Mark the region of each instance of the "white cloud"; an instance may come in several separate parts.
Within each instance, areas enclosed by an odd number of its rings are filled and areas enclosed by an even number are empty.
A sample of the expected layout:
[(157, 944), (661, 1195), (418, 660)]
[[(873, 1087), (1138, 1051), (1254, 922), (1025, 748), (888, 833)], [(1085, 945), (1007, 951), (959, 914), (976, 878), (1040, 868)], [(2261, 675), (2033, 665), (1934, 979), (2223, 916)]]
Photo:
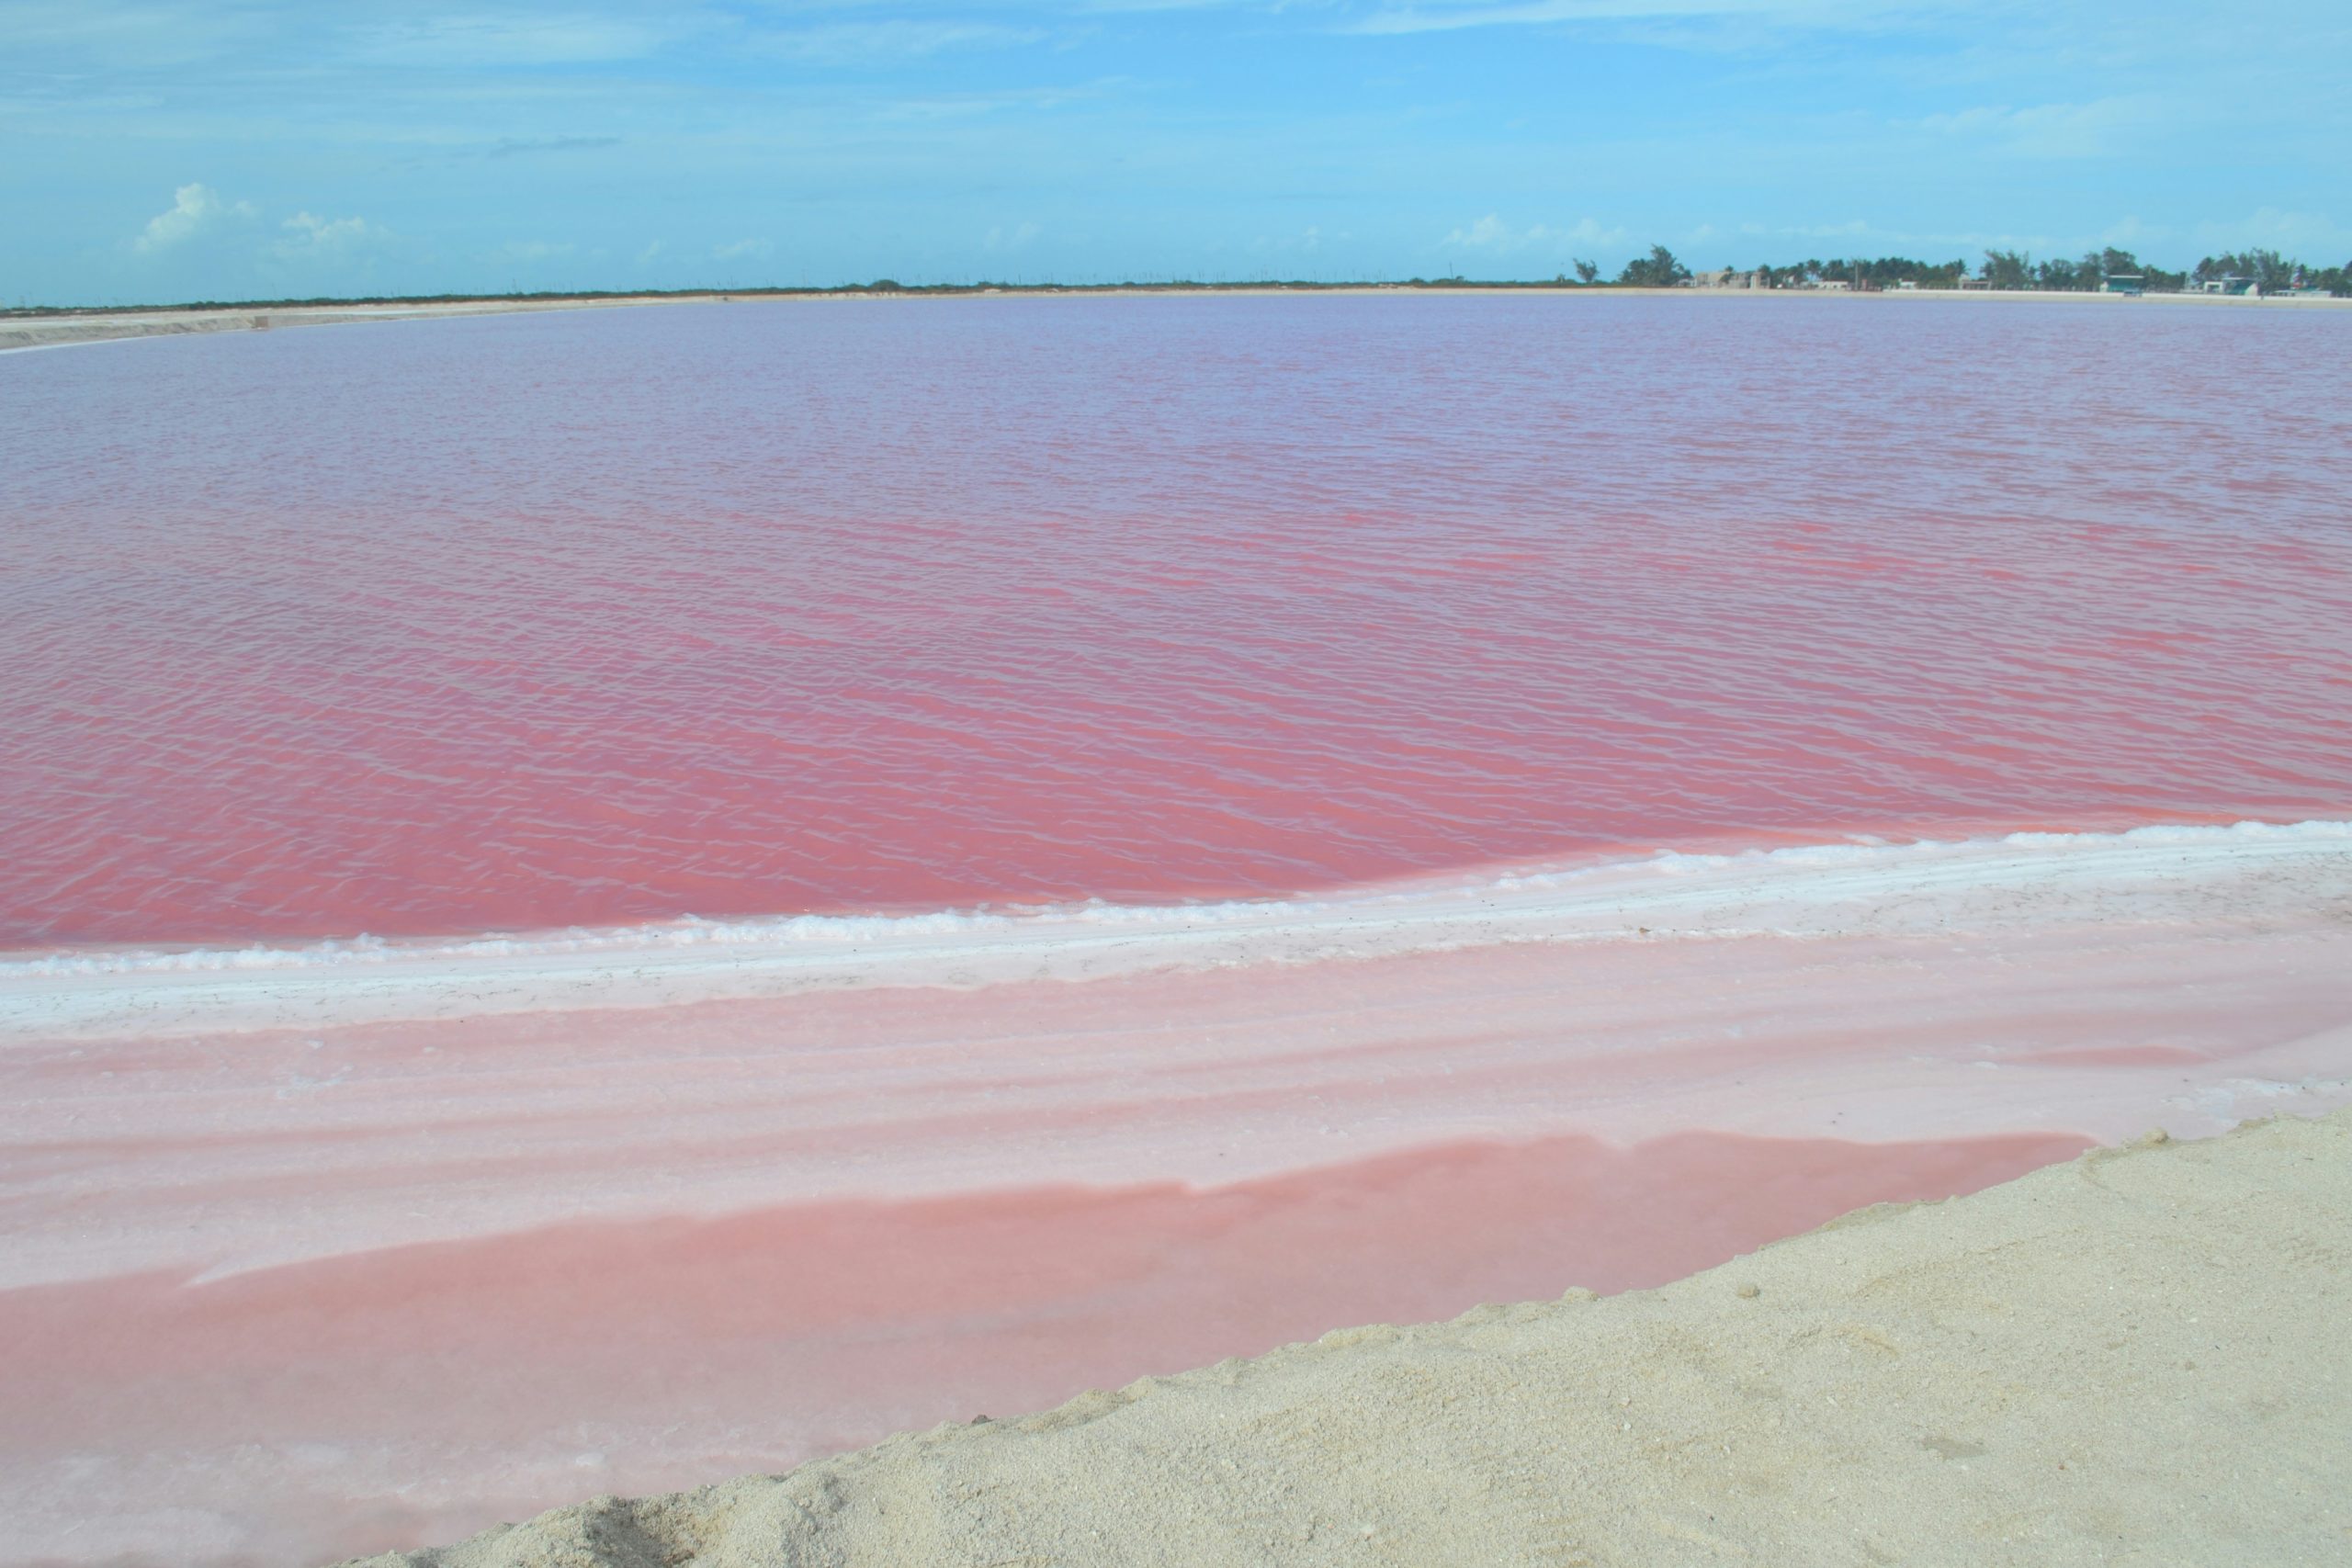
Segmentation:
[(253, 218), (258, 211), (250, 202), (225, 203), (215, 191), (201, 183), (193, 183), (177, 187), (174, 207), (150, 220), (142, 232), (132, 241), (134, 249), (145, 254), (174, 246), (224, 218)]
[(337, 250), (368, 239), (379, 237), (382, 231), (357, 216), (326, 220), (301, 210), (280, 225), (289, 235), (277, 248), (283, 254), (291, 252)]
[(1588, 216), (1570, 226), (1559, 227), (1538, 223), (1523, 230), (1515, 230), (1492, 212), (1471, 224), (1450, 231), (1442, 243), (1444, 246), (1505, 254), (1532, 250), (1562, 253), (1578, 247), (1603, 249), (1624, 243), (1628, 232), (1621, 227), (1605, 228)]
[(1443, 243), (1450, 245), (1481, 248), (1489, 247), (1502, 249), (1515, 248), (1518, 240), (1497, 214), (1489, 214), (1465, 228), (1457, 228), (1450, 232)]
[(715, 247), (712, 253), (713, 259), (722, 261), (751, 259), (764, 259), (773, 254), (775, 247), (773, 242), (765, 239), (748, 238)]
[(662, 254), (666, 247), (665, 241), (656, 240), (645, 246), (637, 258), (639, 265), (649, 265)]
[(1001, 226), (992, 226), (984, 238), (982, 243), (984, 249), (990, 252), (1017, 250), (1025, 247), (1036, 238), (1041, 231), (1035, 222), (1023, 222), (1008, 231)]

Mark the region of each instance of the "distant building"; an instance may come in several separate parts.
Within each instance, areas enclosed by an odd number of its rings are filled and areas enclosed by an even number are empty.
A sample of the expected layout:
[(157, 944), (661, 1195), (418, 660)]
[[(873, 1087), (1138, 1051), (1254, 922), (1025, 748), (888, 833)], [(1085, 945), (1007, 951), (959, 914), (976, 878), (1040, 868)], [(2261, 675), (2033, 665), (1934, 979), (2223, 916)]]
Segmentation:
[(2098, 292), (2136, 297), (2144, 294), (2145, 278), (2143, 275), (2109, 275), (2103, 280)]
[(1691, 278), (1691, 287), (1705, 288), (1751, 289), (1763, 287), (1758, 273), (1731, 269), (1697, 272)]
[(2207, 279), (2199, 287), (2202, 292), (2229, 296), (2245, 295), (2256, 288), (2252, 278), (2238, 275), (2228, 275), (2220, 278)]

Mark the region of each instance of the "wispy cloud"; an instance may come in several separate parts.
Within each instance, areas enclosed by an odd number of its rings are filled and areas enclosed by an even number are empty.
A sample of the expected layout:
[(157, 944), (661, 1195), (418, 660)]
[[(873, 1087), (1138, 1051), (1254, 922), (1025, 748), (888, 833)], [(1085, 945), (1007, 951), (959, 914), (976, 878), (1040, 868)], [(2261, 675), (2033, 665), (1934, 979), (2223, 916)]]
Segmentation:
[(2305, 253), (2305, 260), (2332, 262), (2338, 256), (2352, 254), (2352, 229), (2323, 214), (2266, 207), (2239, 220), (2204, 223), (2196, 230), (2200, 243), (2214, 250), (2261, 247)]
[(1043, 111), (1115, 97), (1121, 89), (1133, 85), (1125, 78), (1110, 78), (1075, 85), (1005, 89), (1001, 91), (899, 98), (876, 108), (876, 118), (919, 120), (977, 117), (1023, 109)]
[(415, 168), (514, 159), (590, 153), (622, 145), (624, 139), (613, 134), (552, 134), (538, 136), (504, 136), (485, 140), (433, 137), (425, 139), (424, 150), (401, 161), (400, 166)]
[(833, 23), (809, 28), (772, 31), (755, 35), (755, 46), (768, 54), (812, 63), (841, 64), (863, 61), (900, 60), (954, 51), (1012, 48), (1040, 42), (1048, 36), (1043, 29), (978, 21), (916, 18), (888, 18), (877, 20)]
[(1342, 31), (1375, 35), (1398, 35), (1481, 28), (1557, 25), (1566, 23), (1773, 15), (1821, 19), (1831, 8), (1826, 5), (1798, 6), (1784, 0), (1522, 0), (1519, 3), (1448, 5), (1441, 3), (1384, 8), (1342, 25)]
[(1917, 122), (1920, 129), (1931, 134), (1977, 141), (1995, 151), (2035, 159), (2070, 159), (2100, 157), (2133, 150), (2142, 137), (2165, 126), (2168, 118), (2160, 104), (2145, 96), (2113, 96), (2083, 103), (2052, 103), (2023, 107), (1980, 106), (1952, 113), (1931, 115)]
[(11, 0), (0, 9), (0, 56), (17, 68), (43, 58), (85, 67), (94, 63), (118, 69), (151, 69), (189, 64), (267, 40), (273, 18), (254, 9), (175, 0)]
[(714, 260), (728, 261), (767, 258), (774, 254), (775, 246), (772, 241), (762, 238), (747, 238), (715, 247), (711, 254)]
[(488, 260), (501, 263), (532, 263), (560, 258), (572, 254), (576, 248), (573, 243), (534, 240), (508, 242), (489, 253)]
[(1576, 246), (1604, 250), (1623, 244), (1628, 231), (1622, 227), (1604, 226), (1588, 217), (1566, 227), (1537, 223), (1523, 229), (1514, 228), (1491, 212), (1472, 223), (1452, 230), (1441, 243), (1443, 246), (1499, 255), (1532, 251), (1563, 254)]
[(1781, 236), (1810, 239), (1827, 239), (1846, 240), (1869, 236), (1873, 231), (1870, 222), (1860, 218), (1842, 221), (1780, 226), (1772, 231)]
[(501, 159), (531, 154), (588, 151), (618, 145), (622, 139), (615, 135), (563, 135), (532, 138), (507, 137), (481, 147), (463, 150), (457, 155), (469, 155), (488, 159)]
[(1254, 238), (1246, 248), (1250, 253), (1262, 255), (1302, 255), (1320, 252), (1324, 236), (1319, 226), (1309, 226), (1296, 233), (1278, 237), (1261, 234)]
[(132, 241), (133, 248), (141, 253), (152, 253), (175, 246), (226, 219), (251, 219), (259, 213), (251, 202), (226, 203), (213, 189), (198, 182), (177, 186), (174, 206), (150, 220), (142, 231)]
[(590, 13), (546, 14), (514, 11), (418, 16), (359, 29), (349, 41), (353, 51), (380, 63), (465, 68), (597, 63), (644, 58), (700, 28), (689, 11), (663, 19)]

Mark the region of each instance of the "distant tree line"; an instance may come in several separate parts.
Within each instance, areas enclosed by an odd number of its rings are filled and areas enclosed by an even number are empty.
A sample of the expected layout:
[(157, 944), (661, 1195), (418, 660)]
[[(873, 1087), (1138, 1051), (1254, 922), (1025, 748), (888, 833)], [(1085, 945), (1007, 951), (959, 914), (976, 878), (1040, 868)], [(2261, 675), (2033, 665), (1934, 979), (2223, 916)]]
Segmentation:
[(1691, 280), (1691, 272), (1663, 245), (1654, 245), (1648, 254), (1628, 262), (1617, 280), (1620, 285), (1656, 288), (1676, 287)]
[(1811, 259), (1784, 267), (1758, 267), (1767, 288), (1806, 287), (1817, 282), (1845, 282), (1851, 286), (1886, 288), (1907, 281), (1922, 288), (1956, 288), (1968, 272), (1967, 263), (1959, 259), (1933, 264), (1900, 256), (1873, 258), (1835, 258), (1826, 261)]
[(2142, 264), (2132, 253), (2110, 247), (2074, 261), (2059, 258), (2035, 262), (2028, 254), (2016, 251), (1987, 250), (1981, 276), (1989, 287), (2007, 289), (2027, 288), (2061, 291), (2098, 291), (2111, 277), (2138, 277), (2149, 291), (2179, 292), (2188, 287), (2193, 275), (2198, 283), (2231, 275), (2234, 269), (2217, 265), (2215, 258), (2206, 258), (2192, 276)]
[[(2132, 279), (2150, 292), (2177, 292), (2218, 285), (2257, 288), (2266, 295), (2295, 289), (2316, 289), (2338, 296), (2352, 296), (2352, 263), (2332, 267), (2311, 267), (2275, 250), (2256, 249), (2205, 257), (2188, 272), (2174, 272), (2143, 263), (2130, 251), (2110, 247), (2074, 259), (2035, 259), (2020, 250), (1989, 250), (1973, 276), (1965, 258), (1933, 263), (1901, 257), (1811, 259), (1783, 266), (1765, 265), (1752, 269), (1758, 284), (1773, 289), (1841, 284), (1857, 288), (1886, 288), (1907, 283), (1923, 288), (1955, 288), (1967, 279), (1990, 288), (2097, 292), (2115, 279)], [(1693, 281), (1690, 271), (1662, 244), (1627, 263), (1613, 283), (1624, 287), (1676, 287)], [(1578, 259), (1573, 263), (1578, 283), (1589, 286), (1600, 283), (1598, 266)]]
[[(1367, 288), (1448, 288), (1476, 290), (1598, 287), (1675, 288), (1695, 283), (1692, 271), (1662, 244), (1626, 263), (1614, 279), (1603, 280), (1597, 263), (1581, 258), (1549, 282), (1474, 279), (1459, 275), (1392, 282), (1268, 277), (1253, 280), (1078, 283), (991, 281), (911, 284), (883, 276), (870, 283), (787, 287), (774, 284), (726, 289), (548, 290), (503, 293), (298, 298), (119, 306), (0, 306), (0, 319), (74, 315), (116, 310), (249, 310), (389, 304), (860, 295), (965, 295), (989, 293), (1115, 293), (1139, 289), (1211, 293), (1269, 289), (1310, 292)], [(2110, 247), (2074, 259), (2036, 260), (2022, 251), (1989, 250), (1973, 274), (1964, 258), (1933, 263), (1901, 257), (1809, 259), (1788, 265), (1724, 270), (1773, 289), (1834, 286), (1883, 289), (1907, 283), (1922, 288), (1953, 288), (1964, 282), (1991, 288), (2096, 292), (2116, 278), (2136, 278), (2147, 292), (2193, 291), (2213, 284), (2234, 289), (2252, 286), (2267, 295), (2303, 288), (2352, 298), (2352, 265), (2317, 268), (2264, 248), (2205, 257), (2188, 272), (2171, 272), (2141, 263), (2132, 252)]]

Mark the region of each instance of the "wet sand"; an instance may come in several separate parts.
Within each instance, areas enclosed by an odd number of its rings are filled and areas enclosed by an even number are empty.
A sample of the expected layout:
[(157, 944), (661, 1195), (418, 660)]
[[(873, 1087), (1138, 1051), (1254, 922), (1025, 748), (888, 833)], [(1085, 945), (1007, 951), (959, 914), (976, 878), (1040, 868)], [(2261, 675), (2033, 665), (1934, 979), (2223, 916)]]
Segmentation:
[(11, 1444), (18, 1461), (58, 1477), (60, 1453), (127, 1486), (141, 1502), (85, 1515), (67, 1550), (155, 1551), (167, 1514), (179, 1518), (184, 1553), (300, 1563), (364, 1543), (430, 1541), (610, 1484), (677, 1484), (855, 1446), (883, 1432), (1035, 1404), (1072, 1392), (1315, 1337), (1335, 1323), (1446, 1316), (1478, 1300), (1554, 1293), (1562, 1258), (1605, 1290), (1654, 1283), (1870, 1201), (1972, 1190), (2078, 1151), (2082, 1140), (2056, 1134), (1902, 1145), (1690, 1134), (1621, 1151), (1585, 1138), (1518, 1145), (1468, 1144), (1225, 1187), (1062, 1188), (898, 1202), (847, 1201), (705, 1219), (583, 1222), (511, 1235), (363, 1253), (234, 1276), (198, 1287), (174, 1272), (0, 1293), (0, 1337), (13, 1347)]
[(603, 1497), (456, 1547), (373, 1561), (435, 1568), (543, 1564), (1193, 1563), (2230, 1563), (2336, 1561), (2352, 1540), (2352, 1433), (2342, 1402), (2352, 1370), (2352, 1113), (2275, 1121), (2203, 1143), (2106, 1150), (1940, 1207), (1871, 1210), (1657, 1291), (1479, 1308), (1444, 1325), (1344, 1330), (1265, 1357), (1090, 1393), (1038, 1416), (944, 1426), (794, 1472), (635, 1503)]

